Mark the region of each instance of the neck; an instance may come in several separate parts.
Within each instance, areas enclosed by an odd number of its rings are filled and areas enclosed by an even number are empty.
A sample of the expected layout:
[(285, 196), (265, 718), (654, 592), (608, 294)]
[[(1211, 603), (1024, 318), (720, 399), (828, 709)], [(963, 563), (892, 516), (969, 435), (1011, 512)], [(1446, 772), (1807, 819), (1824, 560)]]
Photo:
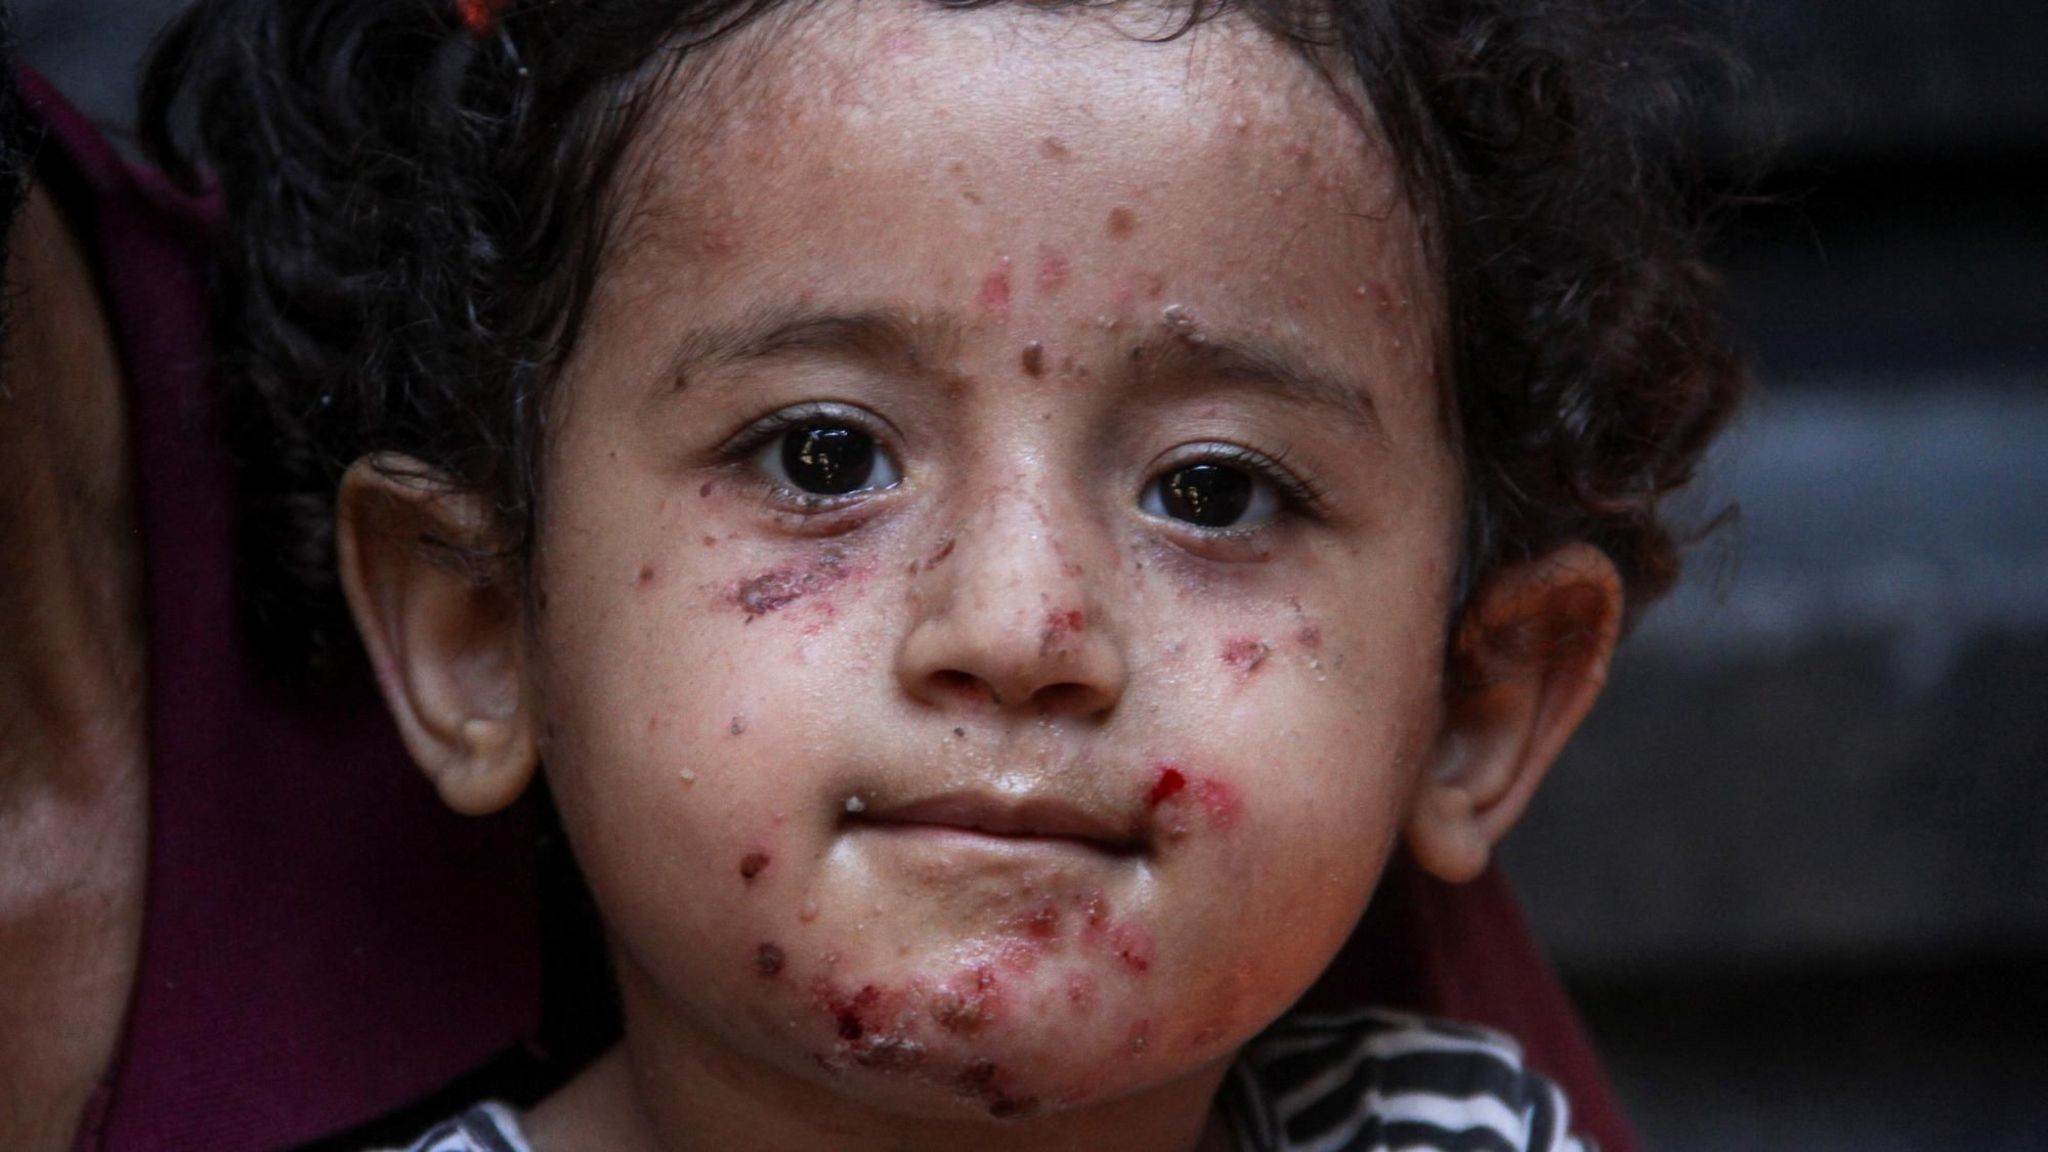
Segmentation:
[(146, 824), (140, 559), (136, 542), (128, 432), (117, 357), (87, 259), (53, 204), (36, 189), (14, 232), (6, 273), (10, 330), (0, 367), (0, 556), (0, 648), (0, 835), (0, 1036), (31, 1041), (0, 1044), (0, 1148), (66, 1148), (84, 1105), (114, 1054), (139, 946)]
[(1086, 1107), (1048, 1112), (1025, 1120), (993, 1120), (963, 1108), (958, 1116), (914, 1116), (873, 1107), (854, 1094), (723, 1049), (650, 1003), (652, 992), (622, 963), (620, 975), (628, 1028), (625, 1041), (531, 1115), (526, 1126), (537, 1152), (616, 1149), (634, 1152), (682, 1152), (739, 1147), (767, 1150), (956, 1150), (968, 1146), (980, 1152), (1034, 1152), (1114, 1148), (1131, 1152), (1225, 1152), (1232, 1147), (1228, 1126), (1214, 1105), (1227, 1063), (1205, 1066), (1159, 1087)]

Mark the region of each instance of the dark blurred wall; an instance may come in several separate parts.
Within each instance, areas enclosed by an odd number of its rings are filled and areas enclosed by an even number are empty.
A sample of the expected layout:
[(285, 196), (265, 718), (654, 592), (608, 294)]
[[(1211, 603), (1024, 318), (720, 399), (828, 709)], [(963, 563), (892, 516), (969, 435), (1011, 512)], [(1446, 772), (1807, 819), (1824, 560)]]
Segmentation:
[(1761, 387), (1753, 408), (1715, 456), (1702, 515), (1733, 499), (1742, 518), (1701, 548), (1686, 584), (1625, 649), (1606, 701), (1562, 762), (1506, 854), (1532, 915), (1573, 983), (1652, 1146), (1670, 1151), (2040, 1149), (2048, 1126), (2048, 839), (2048, 587), (2048, 68), (2048, 5), (2020, 2), (1723, 3), (1754, 76), (1699, 126), (1699, 145), (1731, 175), (1761, 162), (1764, 201), (1734, 213), (1718, 254)]
[(153, 37), (171, 15), (183, 8), (182, 0), (6, 0), (13, 13), (24, 58), (60, 88), (89, 118), (121, 135), (132, 126), (136, 71)]

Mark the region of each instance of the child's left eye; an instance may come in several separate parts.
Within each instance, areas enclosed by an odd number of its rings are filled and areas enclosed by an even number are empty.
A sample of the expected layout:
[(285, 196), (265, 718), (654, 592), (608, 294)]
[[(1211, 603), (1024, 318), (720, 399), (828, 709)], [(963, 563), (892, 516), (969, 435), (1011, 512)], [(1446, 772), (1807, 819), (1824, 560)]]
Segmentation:
[(1210, 532), (1227, 532), (1258, 527), (1274, 520), (1288, 502), (1312, 504), (1314, 495), (1282, 470), (1277, 462), (1243, 448), (1217, 446), (1204, 454), (1167, 467), (1147, 483), (1140, 497), (1140, 509), (1149, 515)]

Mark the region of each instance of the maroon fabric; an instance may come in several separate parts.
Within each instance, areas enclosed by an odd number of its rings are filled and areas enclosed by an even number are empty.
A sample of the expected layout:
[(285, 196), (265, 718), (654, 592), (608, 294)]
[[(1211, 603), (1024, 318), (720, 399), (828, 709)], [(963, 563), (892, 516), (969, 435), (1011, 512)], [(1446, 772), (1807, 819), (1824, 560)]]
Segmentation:
[(1641, 1149), (1576, 1012), (1529, 930), (1506, 878), (1496, 865), (1467, 885), (1449, 885), (1430, 876), (1402, 854), (1396, 854), (1366, 916), (1325, 977), (1303, 1002), (1314, 1009), (1374, 1003), (1487, 1026), (1511, 1035), (1522, 1044), (1528, 1064), (1561, 1085), (1574, 1106), (1573, 1130), (1595, 1137), (1603, 1152), (1637, 1152)]
[(445, 810), (409, 763), (371, 692), (313, 709), (268, 690), (238, 644), (231, 564), (231, 471), (210, 430), (202, 254), (217, 213), (125, 163), (38, 77), (23, 77), (24, 98), (52, 134), (37, 171), (93, 254), (121, 356), (135, 430), (149, 649), (150, 852), (140, 969), (121, 1055), (79, 1145), (87, 1149), (234, 1152), (291, 1145), (356, 1125), (437, 1087), (534, 1031), (540, 996), (534, 870), (528, 814), (470, 822)]
[[(199, 267), (216, 214), (123, 162), (45, 83), (25, 75), (24, 96), (55, 137), (38, 172), (95, 252), (127, 374), (136, 428), (150, 638), (151, 860), (141, 972), (116, 1073), (80, 1140), (80, 1149), (236, 1152), (295, 1144), (357, 1125), (437, 1087), (537, 1029), (540, 995), (530, 817), (522, 811), (491, 821), (462, 821), (444, 810), (408, 764), (381, 711), (367, 695), (314, 713), (269, 694), (236, 643), (231, 569), (231, 474), (208, 429), (205, 317)], [(1494, 1026), (1521, 1040), (1533, 1066), (1560, 1082), (1605, 1152), (1638, 1152), (1635, 1141), (1572, 1007), (1534, 942), (1503, 877), (1494, 869), (1470, 886), (1444, 886), (1397, 858), (1359, 931), (1309, 1001), (1314, 1005), (1378, 1003)]]

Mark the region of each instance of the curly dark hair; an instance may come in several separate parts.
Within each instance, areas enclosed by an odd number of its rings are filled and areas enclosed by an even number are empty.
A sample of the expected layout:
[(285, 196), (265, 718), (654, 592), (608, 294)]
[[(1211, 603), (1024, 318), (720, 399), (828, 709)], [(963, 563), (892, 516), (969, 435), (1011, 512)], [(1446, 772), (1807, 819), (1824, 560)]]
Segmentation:
[[(189, 182), (217, 181), (232, 224), (216, 293), (229, 442), (244, 472), (243, 579), (260, 646), (297, 668), (345, 663), (355, 646), (333, 565), (334, 494), (341, 471), (368, 451), (401, 451), (494, 498), (510, 552), (523, 557), (531, 539), (545, 392), (573, 347), (615, 214), (607, 197), (623, 154), (680, 60), (784, 4), (763, 0), (202, 0), (166, 34), (144, 84), (145, 139), (157, 161)], [(1578, 539), (1601, 547), (1621, 571), (1632, 616), (1675, 581), (1680, 548), (1659, 507), (1692, 473), (1744, 389), (1744, 374), (1724, 339), (1716, 280), (1699, 255), (1700, 208), (1680, 145), (1686, 73), (1665, 51), (1685, 42), (1641, 26), (1636, 4), (1595, 0), (1193, 0), (1181, 29), (1238, 10), (1325, 60), (1333, 50), (1355, 73), (1398, 163), (1446, 290), (1448, 412), (1464, 464), (1467, 519), (1457, 603), (1496, 567)]]

